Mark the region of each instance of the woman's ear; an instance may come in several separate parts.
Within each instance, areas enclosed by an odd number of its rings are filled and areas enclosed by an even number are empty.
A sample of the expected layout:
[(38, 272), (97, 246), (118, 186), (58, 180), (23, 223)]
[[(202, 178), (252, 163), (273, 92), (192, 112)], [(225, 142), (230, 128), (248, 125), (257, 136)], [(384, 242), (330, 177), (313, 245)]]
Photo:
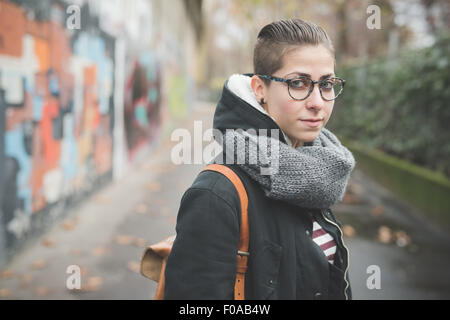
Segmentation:
[(265, 96), (266, 92), (266, 88), (264, 83), (261, 78), (255, 75), (251, 78), (251, 86), (256, 98), (259, 103), (262, 101), (267, 101), (267, 99)]

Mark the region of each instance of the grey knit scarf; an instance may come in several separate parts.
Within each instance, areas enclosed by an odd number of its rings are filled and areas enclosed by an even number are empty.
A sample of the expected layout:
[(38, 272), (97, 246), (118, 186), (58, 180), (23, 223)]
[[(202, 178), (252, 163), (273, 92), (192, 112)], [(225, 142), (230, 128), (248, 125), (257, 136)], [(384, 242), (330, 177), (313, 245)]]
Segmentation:
[(318, 136), (311, 145), (302, 146), (295, 148), (279, 141), (276, 136), (268, 134), (261, 134), (255, 131), (229, 130), (219, 139), (215, 138), (222, 146), (223, 152), (221, 157), (214, 159), (214, 163), (234, 163), (244, 170), (249, 176), (261, 185), (267, 197), (285, 201), (306, 208), (320, 208), (325, 209), (342, 200), (351, 173), (355, 166), (355, 160), (351, 152), (344, 146), (340, 142), (336, 136), (326, 128), (322, 128)]

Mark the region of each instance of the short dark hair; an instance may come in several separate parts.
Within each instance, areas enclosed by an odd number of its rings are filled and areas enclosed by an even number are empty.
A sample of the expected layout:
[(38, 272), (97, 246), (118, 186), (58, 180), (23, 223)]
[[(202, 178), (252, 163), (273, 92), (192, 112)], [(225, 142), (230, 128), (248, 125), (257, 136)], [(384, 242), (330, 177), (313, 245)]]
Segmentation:
[[(273, 22), (263, 27), (258, 34), (256, 43), (254, 49), (253, 61), (255, 74), (262, 74), (271, 75), (282, 67), (284, 55), (290, 50), (302, 45), (317, 45), (321, 44), (328, 48), (334, 57), (335, 51), (331, 40), (325, 31), (319, 25), (299, 19), (289, 19)], [(262, 79), (267, 85), (271, 82), (266, 79)]]

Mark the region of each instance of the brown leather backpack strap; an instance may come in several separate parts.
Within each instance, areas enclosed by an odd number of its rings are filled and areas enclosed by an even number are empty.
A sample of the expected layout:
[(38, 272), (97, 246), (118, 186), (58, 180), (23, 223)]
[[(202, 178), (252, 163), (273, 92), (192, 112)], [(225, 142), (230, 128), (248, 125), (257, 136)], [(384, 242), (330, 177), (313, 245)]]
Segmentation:
[(234, 296), (235, 300), (244, 300), (245, 298), (244, 292), (245, 286), (245, 276), (247, 269), (248, 258), (249, 254), (248, 250), (249, 246), (249, 235), (248, 212), (248, 197), (244, 186), (241, 180), (235, 172), (227, 166), (218, 164), (208, 164), (202, 171), (208, 170), (220, 172), (228, 178), (234, 185), (239, 195), (241, 207), (241, 221), (240, 236), (237, 257), (237, 271), (234, 292)]

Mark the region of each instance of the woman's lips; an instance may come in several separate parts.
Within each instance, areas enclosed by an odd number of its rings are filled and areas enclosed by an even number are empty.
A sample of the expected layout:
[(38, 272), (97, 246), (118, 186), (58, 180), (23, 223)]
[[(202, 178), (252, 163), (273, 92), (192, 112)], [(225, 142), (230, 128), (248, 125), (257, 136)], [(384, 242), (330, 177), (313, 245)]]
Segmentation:
[(310, 121), (306, 120), (302, 120), (300, 119), (301, 122), (305, 124), (309, 127), (314, 128), (320, 126), (320, 125), (322, 121), (323, 120)]

